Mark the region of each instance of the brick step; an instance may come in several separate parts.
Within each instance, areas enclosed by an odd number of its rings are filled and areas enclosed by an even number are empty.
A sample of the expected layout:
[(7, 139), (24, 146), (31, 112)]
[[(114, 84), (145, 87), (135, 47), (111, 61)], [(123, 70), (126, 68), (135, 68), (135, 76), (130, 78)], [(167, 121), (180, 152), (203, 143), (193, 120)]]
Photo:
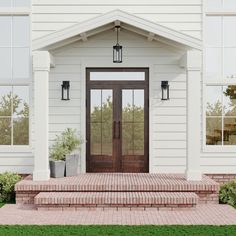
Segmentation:
[(195, 193), (187, 192), (40, 192), (34, 199), (34, 203), (38, 210), (79, 210), (83, 208), (99, 209), (114, 208), (118, 209), (121, 208), (125, 208), (129, 209), (133, 208), (137, 209), (137, 208), (145, 210), (150, 208), (157, 209), (161, 209), (165, 208), (169, 210), (178, 209), (176, 208), (182, 209), (186, 208), (188, 209), (196, 207), (198, 201), (198, 197)]

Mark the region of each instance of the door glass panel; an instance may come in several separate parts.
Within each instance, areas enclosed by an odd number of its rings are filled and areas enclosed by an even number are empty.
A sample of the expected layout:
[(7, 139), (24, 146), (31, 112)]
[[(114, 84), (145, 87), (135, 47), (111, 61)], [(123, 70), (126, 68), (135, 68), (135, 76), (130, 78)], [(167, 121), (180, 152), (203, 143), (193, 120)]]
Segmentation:
[(133, 149), (134, 155), (144, 155), (144, 123), (134, 123), (133, 126), (134, 134), (133, 139), (134, 137), (134, 145)]
[(91, 90), (90, 119), (91, 120), (90, 127), (91, 142), (90, 145), (91, 151), (91, 155), (112, 155), (112, 127), (113, 113), (112, 90), (93, 89)]
[(91, 132), (90, 130), (91, 136), (91, 154), (94, 155), (101, 155), (101, 149), (102, 151), (101, 144), (101, 123), (91, 123), (90, 126)]
[(122, 155), (133, 155), (133, 123), (129, 122), (123, 122), (122, 127)]
[(133, 90), (122, 90), (122, 118), (123, 122), (132, 122), (133, 120)]
[(91, 95), (91, 105), (90, 103), (91, 109), (90, 114), (91, 122), (101, 122), (101, 90), (92, 90), (90, 91)]
[(122, 90), (122, 155), (144, 155), (144, 89), (137, 89), (135, 90), (131, 89), (129, 90)]
[(133, 93), (133, 104), (134, 118), (134, 122), (144, 122), (144, 90), (134, 90)]

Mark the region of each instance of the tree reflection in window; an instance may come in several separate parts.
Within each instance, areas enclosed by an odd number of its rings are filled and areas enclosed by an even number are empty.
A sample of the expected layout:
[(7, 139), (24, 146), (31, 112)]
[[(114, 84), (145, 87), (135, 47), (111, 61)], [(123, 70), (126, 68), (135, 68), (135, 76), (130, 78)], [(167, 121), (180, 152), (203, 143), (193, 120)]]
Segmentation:
[(207, 86), (207, 94), (206, 117), (206, 145), (236, 145), (236, 85), (229, 85), (227, 86)]
[(24, 86), (2, 86), (0, 89), (0, 145), (29, 145), (29, 115), (28, 92), (28, 87)]

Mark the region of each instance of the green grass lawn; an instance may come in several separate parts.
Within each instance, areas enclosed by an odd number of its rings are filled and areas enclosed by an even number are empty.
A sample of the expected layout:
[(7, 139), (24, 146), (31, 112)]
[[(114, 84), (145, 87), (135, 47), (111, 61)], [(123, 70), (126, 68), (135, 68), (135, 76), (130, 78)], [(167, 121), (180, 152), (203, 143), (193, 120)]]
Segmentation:
[(4, 206), (6, 203), (0, 203), (0, 208)]
[(73, 235), (82, 236), (91, 236), (98, 235), (100, 236), (105, 235), (114, 236), (118, 235), (127, 236), (147, 236), (151, 235), (170, 236), (192, 236), (190, 235), (206, 236), (210, 235), (215, 236), (229, 236), (236, 235), (236, 226), (63, 226), (58, 226), (0, 226), (0, 235), (8, 236), (15, 236), (13, 235), (22, 236), (39, 236), (50, 236), (54, 235), (59, 236), (69, 236)]

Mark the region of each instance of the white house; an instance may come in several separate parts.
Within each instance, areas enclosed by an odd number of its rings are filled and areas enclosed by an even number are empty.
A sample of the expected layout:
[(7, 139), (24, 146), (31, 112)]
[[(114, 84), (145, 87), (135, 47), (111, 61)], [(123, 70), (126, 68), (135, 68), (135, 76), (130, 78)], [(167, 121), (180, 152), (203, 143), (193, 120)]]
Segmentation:
[[(48, 151), (56, 135), (68, 128), (75, 128), (83, 139), (79, 169), (80, 173), (91, 172), (137, 172), (160, 173), (185, 173), (187, 180), (201, 180), (201, 174), (236, 175), (236, 36), (236, 0), (110, 0), (28, 0), (0, 0), (0, 85), (0, 171), (15, 171), (22, 174), (33, 173), (34, 180), (47, 180), (50, 175), (48, 165), (49, 155)], [(117, 44), (117, 35), (118, 42), (122, 47), (122, 59), (113, 53), (113, 46)], [(69, 87), (69, 101), (66, 93), (63, 101), (62, 96), (63, 85)], [(122, 62), (116, 63), (120, 58)]]

